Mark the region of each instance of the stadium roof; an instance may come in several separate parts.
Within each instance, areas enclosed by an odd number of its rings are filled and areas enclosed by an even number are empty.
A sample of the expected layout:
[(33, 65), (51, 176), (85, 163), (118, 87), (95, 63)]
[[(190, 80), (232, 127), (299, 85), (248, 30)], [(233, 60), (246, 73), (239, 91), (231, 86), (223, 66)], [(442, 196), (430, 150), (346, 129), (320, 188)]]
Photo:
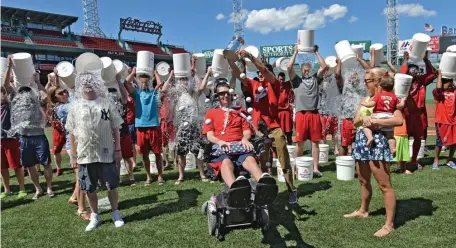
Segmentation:
[(9, 20), (12, 16), (30, 23), (42, 24), (56, 26), (61, 27), (62, 29), (74, 23), (78, 20), (78, 17), (62, 15), (50, 13), (42, 12), (31, 10), (22, 9), (10, 7), (2, 6), (1, 9), (1, 18), (4, 20)]

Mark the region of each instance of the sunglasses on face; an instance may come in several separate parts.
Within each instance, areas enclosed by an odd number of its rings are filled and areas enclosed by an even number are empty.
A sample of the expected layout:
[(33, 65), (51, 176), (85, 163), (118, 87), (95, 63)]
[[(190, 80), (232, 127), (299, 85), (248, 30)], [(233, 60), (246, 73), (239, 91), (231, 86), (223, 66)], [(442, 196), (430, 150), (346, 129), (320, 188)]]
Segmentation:
[(59, 92), (56, 94), (61, 96), (69, 93), (68, 92), (67, 90), (66, 90), (64, 90)]
[(228, 96), (229, 94), (229, 92), (218, 92), (217, 95), (220, 96)]
[(367, 84), (373, 81), (375, 79), (364, 79), (364, 82)]

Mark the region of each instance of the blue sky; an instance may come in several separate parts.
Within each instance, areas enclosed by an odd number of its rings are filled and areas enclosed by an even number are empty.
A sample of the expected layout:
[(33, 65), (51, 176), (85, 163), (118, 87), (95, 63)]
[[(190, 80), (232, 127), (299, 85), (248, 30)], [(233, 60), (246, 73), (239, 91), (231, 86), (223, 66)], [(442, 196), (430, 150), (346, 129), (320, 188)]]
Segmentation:
[[(321, 47), (321, 53), (325, 56), (335, 54), (333, 47), (336, 41), (344, 39), (353, 40), (370, 40), (386, 44), (386, 17), (383, 13), (387, 0), (314, 0), (310, 1), (288, 0), (244, 0), (243, 7), (246, 21), (245, 34), (246, 43), (258, 46), (288, 44), (295, 43), (297, 30), (306, 27), (316, 28), (315, 42)], [(98, 4), (101, 28), (107, 35), (117, 37), (119, 22), (119, 18), (132, 17), (143, 21), (150, 20), (162, 23), (163, 31), (162, 41), (183, 46), (188, 50), (194, 52), (195, 45), (197, 53), (205, 49), (224, 48), (232, 37), (233, 29), (233, 24), (229, 22), (232, 5), (232, 0), (178, 0), (172, 1), (136, 0), (122, 1), (123, 4), (116, 4), (111, 0), (98, 0)], [(414, 33), (423, 32), (424, 23), (431, 23), (436, 29), (432, 35), (440, 35), (440, 26), (445, 25), (456, 28), (456, 20), (454, 12), (456, 8), (456, 0), (401, 0), (399, 27), (400, 39), (409, 39)], [(81, 0), (3, 0), (2, 5), (40, 11), (78, 16), (80, 20), (71, 27), (73, 31), (79, 33), (83, 30), (83, 13)], [(123, 31), (123, 38), (155, 42), (156, 36), (133, 32)], [(219, 20), (216, 19), (217, 15), (225, 17)]]

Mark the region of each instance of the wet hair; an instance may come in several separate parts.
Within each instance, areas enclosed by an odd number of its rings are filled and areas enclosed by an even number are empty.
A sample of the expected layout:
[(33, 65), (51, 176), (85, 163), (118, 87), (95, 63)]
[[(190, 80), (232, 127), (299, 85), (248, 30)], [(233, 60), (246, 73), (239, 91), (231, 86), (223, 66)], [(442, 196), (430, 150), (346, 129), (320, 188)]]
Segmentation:
[(253, 80), (258, 81), (259, 81), (259, 78), (258, 77), (254, 77)]
[(27, 86), (22, 86), (24, 87), (20, 87), (18, 91), (18, 93), (30, 92), (33, 90), (31, 88)]
[(390, 76), (388, 72), (387, 71), (381, 79), (380, 83), (380, 87), (384, 90), (388, 92), (391, 92), (394, 88), (394, 79)]
[(279, 78), (280, 76), (284, 78), (285, 80), (285, 73), (284, 72), (280, 72), (278, 75)]
[(418, 66), (414, 64), (408, 64), (408, 68), (407, 73), (408, 75), (410, 73), (411, 69), (416, 69), (414, 70), (418, 71), (420, 70), (419, 66)]
[(139, 74), (138, 77), (141, 78), (146, 78), (150, 79), (151, 78), (150, 75), (142, 73), (143, 74)]
[(366, 74), (368, 74), (372, 76), (373, 78), (378, 79), (383, 77), (387, 71), (386, 69), (378, 67), (374, 68), (373, 68), (366, 71)]
[(442, 78), (442, 84), (453, 83), (453, 79), (449, 78)]
[(108, 88), (108, 92), (111, 93), (116, 93), (119, 91), (115, 88)]
[(231, 88), (229, 84), (228, 85), (228, 81), (224, 78), (220, 78), (216, 80), (215, 83), (216, 87), (215, 85), (215, 94), (217, 94), (218, 93), (218, 89), (221, 87), (225, 87), (229, 89)]

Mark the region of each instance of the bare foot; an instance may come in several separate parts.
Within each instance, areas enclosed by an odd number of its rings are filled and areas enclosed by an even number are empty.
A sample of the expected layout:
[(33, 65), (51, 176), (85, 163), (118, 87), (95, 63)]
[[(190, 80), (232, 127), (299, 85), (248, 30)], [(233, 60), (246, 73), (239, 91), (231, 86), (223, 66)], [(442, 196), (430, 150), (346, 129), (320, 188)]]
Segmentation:
[(368, 212), (365, 212), (358, 210), (356, 211), (355, 211), (349, 214), (345, 214), (344, 217), (347, 218), (367, 218), (369, 214)]
[(372, 139), (368, 139), (366, 145), (367, 147), (371, 147), (374, 140)]
[(374, 236), (379, 237), (384, 237), (388, 235), (390, 233), (394, 231), (394, 228), (391, 226), (384, 225), (383, 227), (374, 234)]
[(405, 174), (409, 175), (414, 173), (409, 170), (405, 170), (404, 173)]

